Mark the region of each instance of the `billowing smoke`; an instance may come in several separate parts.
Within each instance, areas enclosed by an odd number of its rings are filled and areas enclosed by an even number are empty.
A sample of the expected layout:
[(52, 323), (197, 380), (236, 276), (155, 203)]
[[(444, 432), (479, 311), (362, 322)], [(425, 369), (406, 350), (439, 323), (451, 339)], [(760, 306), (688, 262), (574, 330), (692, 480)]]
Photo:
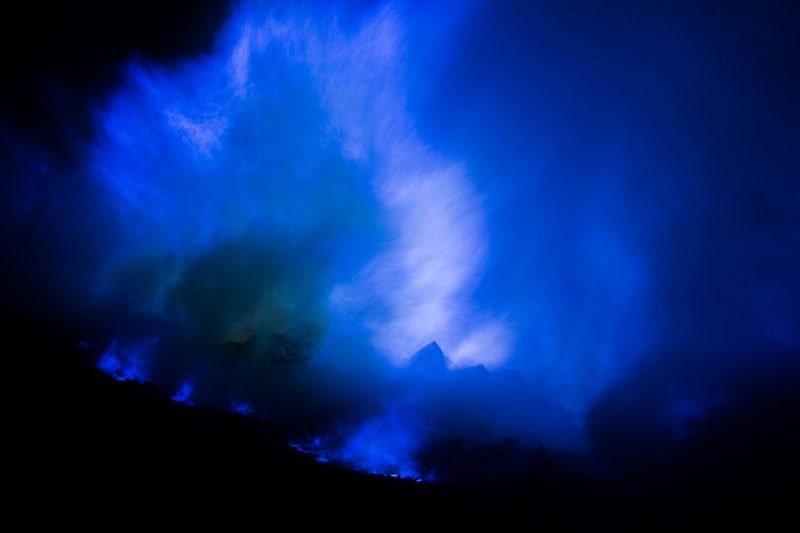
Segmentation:
[[(641, 28), (610, 16), (617, 37), (563, 27), (566, 8), (461, 5), (455, 12), (393, 1), (371, 6), (317, 7), (246, 2), (234, 8), (209, 53), (164, 64), (139, 56), (123, 64), (118, 84), (92, 100), (92, 137), (71, 147), (72, 165), (52, 165), (46, 148), (32, 148), (10, 134), (4, 245), (22, 250), (12, 267), (31, 307), (79, 324), (99, 368), (117, 379), (160, 383), (176, 401), (277, 420), (288, 429), (297, 448), (369, 471), (414, 478), (436, 477), (441, 443), (495, 444), (509, 439), (559, 450), (594, 451), (619, 464), (626, 441), (651, 450), (689, 437), (697, 420), (734, 402), (755, 368), (785, 369), (800, 339), (797, 184), (787, 185), (798, 135), (770, 147), (745, 132), (768, 126), (782, 131), (789, 122), (767, 105), (742, 109), (736, 102), (756, 100), (744, 78), (748, 66), (727, 66), (710, 42), (692, 42), (689, 59), (666, 29), (643, 16)], [(679, 12), (659, 14), (681, 26)], [(643, 41), (650, 56), (638, 56)]]

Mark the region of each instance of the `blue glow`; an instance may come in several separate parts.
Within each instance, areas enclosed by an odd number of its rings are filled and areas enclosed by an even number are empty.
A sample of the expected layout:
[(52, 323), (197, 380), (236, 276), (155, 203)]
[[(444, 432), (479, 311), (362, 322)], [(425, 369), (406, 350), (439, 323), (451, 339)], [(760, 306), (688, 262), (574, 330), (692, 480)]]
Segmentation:
[(117, 339), (111, 342), (108, 348), (100, 357), (97, 362), (97, 368), (119, 381), (134, 381), (142, 383), (150, 380), (147, 371), (147, 366), (151, 348), (157, 339), (121, 347)]
[(302, 453), (313, 456), (316, 461), (320, 463), (327, 463), (331, 462), (331, 457), (323, 445), (322, 441), (319, 437), (315, 437), (307, 443), (299, 442), (290, 442), (289, 446)]
[(174, 401), (188, 405), (193, 405), (191, 398), (194, 391), (194, 385), (188, 382), (182, 382), (176, 391), (171, 397)]
[(358, 469), (369, 473), (414, 479), (422, 478), (416, 460), (416, 455), (421, 449), (423, 432), (398, 415), (390, 413), (367, 421), (348, 438), (339, 454), (342, 461), (353, 465)]
[(387, 409), (386, 414), (369, 419), (337, 436), (324, 438), (314, 437), (305, 442), (294, 442), (289, 445), (302, 453), (312, 455), (317, 462), (324, 463), (332, 462), (345, 465), (362, 472), (389, 477), (419, 480), (433, 480), (433, 474), (422, 475), (416, 457), (423, 447), (426, 430), (419, 422), (413, 421), (410, 414), (402, 414), (393, 408)]
[(230, 403), (230, 410), (234, 413), (239, 414), (245, 416), (249, 416), (253, 414), (253, 409), (248, 403), (239, 401), (235, 401)]

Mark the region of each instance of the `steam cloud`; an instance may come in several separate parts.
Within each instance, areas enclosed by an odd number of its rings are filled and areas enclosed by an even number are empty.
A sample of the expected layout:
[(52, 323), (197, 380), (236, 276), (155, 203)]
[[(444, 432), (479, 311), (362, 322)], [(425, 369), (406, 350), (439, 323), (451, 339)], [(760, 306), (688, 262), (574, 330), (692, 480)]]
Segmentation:
[[(668, 34), (650, 44), (652, 79), (635, 75), (645, 67), (634, 51), (646, 30), (616, 21), (620, 44), (586, 30), (580, 40), (560, 26), (559, 6), (518, 7), (466, 4), (450, 12), (390, 1), (368, 8), (342, 5), (318, 7), (244, 2), (235, 8), (210, 53), (163, 65), (138, 56), (125, 65), (120, 83), (93, 103), (91, 141), (74, 141), (72, 166), (55, 164), (45, 148), (33, 148), (6, 130), (4, 247), (22, 251), (10, 267), (31, 307), (80, 323), (102, 369), (117, 379), (161, 382), (178, 402), (207, 405), (280, 421), (292, 431), (297, 448), (369, 471), (416, 478), (434, 477), (439, 465), (427, 458), (438, 443), (455, 439), (487, 444), (511, 437), (527, 445), (594, 452), (620, 464), (625, 441), (652, 448), (689, 438), (696, 421), (735, 402), (756, 378), (765, 383), (795, 364), (800, 327), (800, 232), (795, 208), (800, 188), (790, 183), (797, 135), (769, 146), (743, 136), (770, 116), (776, 130), (789, 131), (790, 118), (763, 102), (747, 79), (762, 63), (728, 66), (711, 43), (694, 43), (700, 54), (678, 63)], [(694, 84), (697, 76), (714, 92), (759, 105), (734, 110), (707, 94), (699, 103), (662, 87)], [(605, 60), (584, 52), (602, 44)], [(666, 20), (681, 21), (680, 13), (664, 12)]]

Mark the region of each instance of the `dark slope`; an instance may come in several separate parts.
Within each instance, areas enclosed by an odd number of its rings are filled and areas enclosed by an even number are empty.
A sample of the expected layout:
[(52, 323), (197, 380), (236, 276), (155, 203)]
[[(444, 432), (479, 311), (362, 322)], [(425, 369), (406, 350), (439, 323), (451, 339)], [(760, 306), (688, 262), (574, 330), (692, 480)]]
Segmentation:
[[(14, 452), (6, 457), (16, 472), (11, 479), (16, 498), (44, 513), (53, 509), (81, 519), (108, 514), (142, 517), (164, 512), (194, 521), (208, 513), (236, 513), (231, 520), (263, 514), (265, 523), (287, 520), (298, 525), (369, 523), (377, 517), (393, 524), (502, 527), (517, 526), (573, 529), (667, 527), (705, 522), (730, 523), (770, 521), (789, 516), (792, 508), (785, 497), (796, 492), (798, 435), (786, 426), (797, 421), (800, 403), (793, 376), (787, 376), (786, 386), (753, 392), (750, 400), (693, 428), (696, 435), (658, 461), (630, 465), (617, 476), (601, 480), (570, 472), (542, 448), (527, 470), (503, 481), (430, 484), (361, 474), (319, 463), (287, 446), (281, 428), (265, 421), (176, 403), (157, 385), (115, 381), (91, 366), (91, 358), (69, 331), (54, 323), (7, 317), (7, 343), (23, 366), (5, 377), (19, 394), (11, 404), (13, 425), (7, 436)], [(508, 454), (509, 449), (471, 449), (463, 443), (451, 443), (433, 452), (462, 458), (472, 468), (488, 468)]]

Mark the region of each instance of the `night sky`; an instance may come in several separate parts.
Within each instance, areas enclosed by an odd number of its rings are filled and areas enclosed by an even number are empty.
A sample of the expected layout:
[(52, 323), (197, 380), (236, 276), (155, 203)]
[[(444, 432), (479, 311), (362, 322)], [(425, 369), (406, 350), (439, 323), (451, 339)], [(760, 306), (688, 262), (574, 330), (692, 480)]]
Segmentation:
[[(304, 496), (280, 499), (277, 514), (324, 504), (332, 523), (354, 517), (345, 501), (358, 501), (378, 512), (434, 517), (441, 525), (631, 527), (773, 518), (789, 512), (780, 499), (797, 491), (800, 380), (800, 9), (781, 2), (477, 2), (151, 2), (30, 4), (3, 17), (0, 125), (2, 176), (3, 317), (8, 330), (6, 380), (24, 383), (15, 440), (31, 453), (28, 461), (55, 500), (66, 504), (69, 480), (90, 475), (96, 489), (128, 494), (132, 486), (190, 485), (211, 502), (235, 504), (219, 487), (267, 478)], [(99, 478), (88, 472), (114, 465)]]

